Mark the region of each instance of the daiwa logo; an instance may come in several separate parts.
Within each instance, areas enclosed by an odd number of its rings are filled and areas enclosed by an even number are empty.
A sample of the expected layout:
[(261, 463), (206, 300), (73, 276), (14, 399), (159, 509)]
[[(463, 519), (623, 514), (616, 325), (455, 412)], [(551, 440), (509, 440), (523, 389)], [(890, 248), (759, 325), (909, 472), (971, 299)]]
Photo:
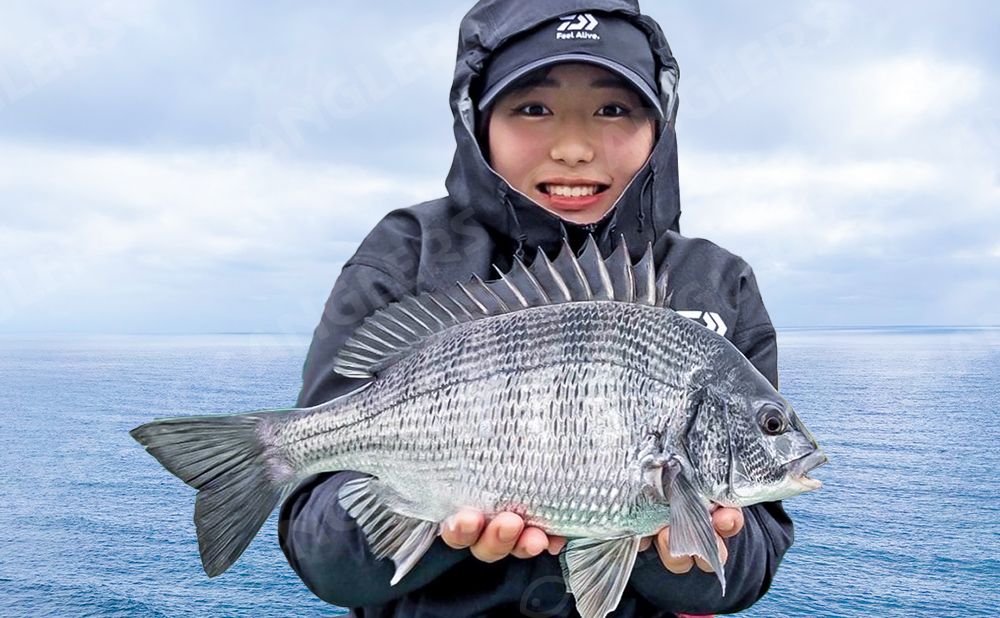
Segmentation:
[(585, 39), (600, 40), (600, 36), (593, 31), (598, 26), (599, 22), (589, 13), (568, 15), (560, 18), (561, 24), (557, 27), (556, 39)]
[(677, 311), (678, 314), (691, 319), (702, 324), (722, 336), (725, 336), (728, 328), (719, 314), (714, 312), (705, 312), (694, 310), (696, 311)]

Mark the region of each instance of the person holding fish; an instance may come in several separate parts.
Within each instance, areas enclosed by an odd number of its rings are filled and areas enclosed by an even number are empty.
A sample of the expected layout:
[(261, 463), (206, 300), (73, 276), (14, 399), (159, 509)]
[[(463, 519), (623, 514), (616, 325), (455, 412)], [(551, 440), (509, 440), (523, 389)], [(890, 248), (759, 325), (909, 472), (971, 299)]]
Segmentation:
[(166, 419), (142, 425), (131, 433), (172, 472), (199, 490), (195, 516), (203, 564), (210, 577), (222, 573), (236, 560), (280, 501), (279, 541), (291, 566), (314, 594), (359, 616), (666, 616), (737, 612), (752, 605), (767, 591), (794, 532), (780, 501), (821, 485), (805, 475), (826, 457), (777, 388), (776, 337), (750, 268), (743, 260), (708, 241), (681, 237), (675, 125), (679, 69), (660, 27), (631, 0), (479, 0), (463, 19), (451, 98), (457, 147), (444, 198), (391, 212), (369, 233), (337, 279), (310, 347), (297, 408), (231, 416)]
[[(463, 20), (451, 103), (455, 116), (456, 156), (447, 180), (448, 198), (389, 214), (345, 266), (329, 300), (306, 363), (300, 405), (314, 405), (353, 388), (354, 382), (333, 372), (331, 365), (338, 349), (367, 315), (390, 300), (468, 278), (471, 271), (490, 278), (492, 263), (504, 266), (536, 249), (554, 253), (565, 235), (575, 247), (590, 233), (608, 250), (622, 236), (634, 255), (652, 242), (657, 259), (671, 264), (675, 291), (672, 307), (716, 313), (728, 327), (727, 336), (773, 384), (777, 382), (775, 335), (748, 266), (707, 242), (681, 239), (675, 131), (677, 67), (660, 27), (628, 0), (530, 2), (485, 0), (476, 4)], [(462, 510), (443, 522), (440, 540), (399, 586), (389, 586), (390, 571), (366, 554), (359, 533), (332, 498), (353, 473), (343, 472), (319, 477), (296, 492), (282, 510), (281, 541), (291, 564), (316, 594), (338, 605), (367, 608), (358, 615), (569, 615), (555, 557), (567, 541), (529, 525), (516, 513), (504, 512), (488, 517), (475, 510)], [(666, 616), (673, 612), (735, 612), (762, 597), (792, 539), (792, 523), (777, 502), (745, 508), (717, 508), (711, 517), (730, 582), (724, 598), (706, 560), (689, 556), (670, 556), (670, 527), (642, 541), (640, 559), (614, 616)]]

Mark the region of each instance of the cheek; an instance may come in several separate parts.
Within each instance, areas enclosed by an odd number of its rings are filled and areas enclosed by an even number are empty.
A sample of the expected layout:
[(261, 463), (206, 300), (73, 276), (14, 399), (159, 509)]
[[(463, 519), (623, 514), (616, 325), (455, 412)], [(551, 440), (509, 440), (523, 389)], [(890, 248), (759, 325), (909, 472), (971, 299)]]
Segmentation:
[(606, 157), (609, 163), (614, 169), (619, 178), (631, 178), (642, 166), (650, 155), (654, 142), (654, 134), (651, 122), (646, 122), (639, 126), (623, 127), (616, 126), (608, 127), (603, 131), (602, 140)]
[(527, 178), (537, 166), (545, 151), (544, 142), (536, 132), (508, 125), (497, 121), (491, 123), (489, 132), (490, 158), (491, 164), (496, 171), (518, 189), (523, 189), (520, 184), (527, 181)]

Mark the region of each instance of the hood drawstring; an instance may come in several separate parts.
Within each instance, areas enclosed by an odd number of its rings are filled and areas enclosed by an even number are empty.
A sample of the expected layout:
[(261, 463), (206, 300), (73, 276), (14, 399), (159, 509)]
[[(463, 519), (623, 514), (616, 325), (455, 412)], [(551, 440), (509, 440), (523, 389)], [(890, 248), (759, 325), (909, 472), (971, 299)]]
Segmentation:
[[(644, 232), (645, 210), (647, 203), (645, 198), (647, 191), (652, 184), (655, 176), (655, 171), (651, 166), (650, 172), (644, 180), (640, 191), (639, 202), (639, 208), (637, 213), (638, 227), (638, 231), (640, 235)], [(652, 218), (653, 212), (653, 202), (651, 199), (649, 206), (650, 217)]]
[(618, 209), (614, 208), (608, 223), (604, 228), (600, 241), (600, 245), (604, 251), (606, 251), (615, 247), (617, 232), (617, 221)]
[(515, 208), (506, 191), (501, 191), (501, 198), (507, 212), (509, 220), (513, 222), (513, 227), (508, 222), (508, 235), (516, 239), (517, 246), (513, 255), (519, 260), (524, 260), (525, 253), (524, 247), (527, 240), (527, 236), (524, 232), (520, 222), (517, 216)]

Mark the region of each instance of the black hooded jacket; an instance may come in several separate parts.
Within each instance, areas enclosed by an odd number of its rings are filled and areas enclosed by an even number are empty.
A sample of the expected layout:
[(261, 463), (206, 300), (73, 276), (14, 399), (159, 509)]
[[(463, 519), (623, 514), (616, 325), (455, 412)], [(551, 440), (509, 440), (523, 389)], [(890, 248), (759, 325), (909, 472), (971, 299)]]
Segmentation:
[[(646, 33), (661, 67), (676, 76), (676, 66), (662, 31), (654, 21), (640, 14), (636, 0), (482, 0), (463, 18), (451, 100), (457, 149), (447, 181), (448, 197), (390, 212), (366, 237), (337, 280), (315, 333), (304, 368), (299, 406), (316, 405), (356, 388), (361, 383), (333, 372), (335, 354), (366, 316), (395, 299), (466, 280), (473, 274), (492, 279), (494, 264), (506, 270), (515, 254), (530, 262), (539, 247), (553, 257), (565, 236), (576, 249), (590, 233), (607, 254), (623, 236), (635, 260), (651, 242), (658, 266), (669, 264), (673, 308), (723, 334), (776, 386), (777, 376), (775, 335), (751, 270), (743, 260), (707, 241), (681, 237), (676, 144), (672, 121), (661, 123), (654, 151), (613, 208), (599, 223), (583, 226), (563, 222), (511, 188), (487, 163), (475, 138), (474, 95), (478, 79), (492, 52), (507, 40), (542, 23), (573, 12), (614, 13), (629, 19)], [(320, 475), (300, 486), (282, 505), (278, 539), (291, 565), (314, 594), (333, 604), (353, 608), (354, 615), (367, 617), (510, 616), (574, 616), (572, 597), (566, 594), (558, 559), (547, 554), (526, 561), (512, 557), (490, 564), (477, 561), (468, 550), (453, 550), (438, 539), (414, 570), (392, 587), (393, 563), (374, 559), (361, 532), (336, 501), (340, 485), (359, 474), (347, 471)], [(723, 598), (716, 577), (696, 569), (679, 576), (665, 570), (653, 548), (640, 555), (615, 616), (644, 617), (733, 612), (748, 607), (766, 592), (782, 557), (792, 542), (792, 524), (778, 502), (744, 508), (746, 528), (728, 541), (727, 592)], [(663, 94), (664, 109), (672, 102)]]

